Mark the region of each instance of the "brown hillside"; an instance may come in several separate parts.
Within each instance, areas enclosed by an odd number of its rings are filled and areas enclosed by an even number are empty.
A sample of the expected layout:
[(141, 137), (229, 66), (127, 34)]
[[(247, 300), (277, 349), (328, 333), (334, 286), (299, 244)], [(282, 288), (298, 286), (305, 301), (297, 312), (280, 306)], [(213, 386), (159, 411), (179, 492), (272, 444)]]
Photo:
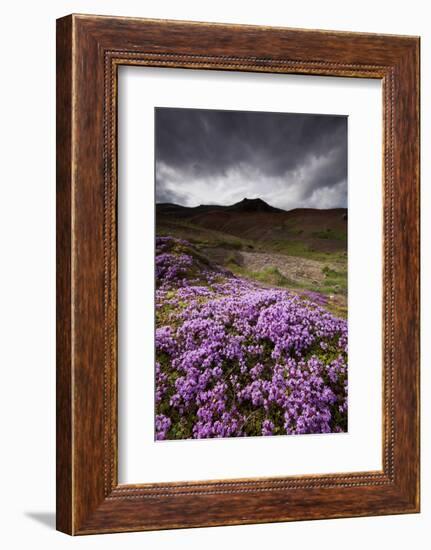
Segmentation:
[(347, 242), (347, 210), (342, 208), (325, 210), (313, 209), (297, 209), (285, 211), (272, 207), (260, 199), (245, 199), (240, 202), (230, 206), (202, 205), (194, 208), (190, 208), (171, 204), (158, 204), (156, 210), (156, 225), (163, 225), (167, 223), (184, 222), (210, 230), (215, 230), (247, 240), (261, 242), (271, 242), (300, 241), (317, 250), (327, 251), (346, 250)]

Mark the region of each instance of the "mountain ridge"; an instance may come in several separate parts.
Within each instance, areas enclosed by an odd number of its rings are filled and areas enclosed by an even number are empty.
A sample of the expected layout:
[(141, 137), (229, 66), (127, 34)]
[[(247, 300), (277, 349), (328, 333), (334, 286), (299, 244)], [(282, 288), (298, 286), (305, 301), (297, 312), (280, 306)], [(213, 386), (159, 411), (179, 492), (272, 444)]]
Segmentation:
[(229, 205), (209, 204), (202, 204), (195, 206), (185, 206), (170, 202), (156, 203), (156, 211), (163, 213), (172, 212), (177, 210), (181, 212), (195, 213), (201, 211), (207, 211), (214, 210), (219, 211), (223, 210), (236, 211), (284, 213), (303, 212), (330, 212), (332, 211), (347, 212), (347, 208), (340, 207), (324, 209), (305, 207), (298, 207), (286, 210), (271, 205), (262, 199), (258, 198), (250, 199), (246, 197), (243, 199), (235, 203)]

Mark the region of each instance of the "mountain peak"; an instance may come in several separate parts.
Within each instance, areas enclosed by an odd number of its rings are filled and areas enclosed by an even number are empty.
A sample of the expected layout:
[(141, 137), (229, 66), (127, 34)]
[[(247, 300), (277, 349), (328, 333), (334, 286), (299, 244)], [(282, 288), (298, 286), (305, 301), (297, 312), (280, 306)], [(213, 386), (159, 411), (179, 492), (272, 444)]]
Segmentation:
[(239, 202), (227, 207), (231, 210), (241, 211), (248, 212), (280, 212), (280, 210), (271, 206), (263, 200), (259, 198), (250, 199), (246, 197)]
[(263, 204), (267, 204), (266, 202), (259, 198), (256, 198), (250, 199), (246, 197), (244, 197), (240, 203), (244, 203)]

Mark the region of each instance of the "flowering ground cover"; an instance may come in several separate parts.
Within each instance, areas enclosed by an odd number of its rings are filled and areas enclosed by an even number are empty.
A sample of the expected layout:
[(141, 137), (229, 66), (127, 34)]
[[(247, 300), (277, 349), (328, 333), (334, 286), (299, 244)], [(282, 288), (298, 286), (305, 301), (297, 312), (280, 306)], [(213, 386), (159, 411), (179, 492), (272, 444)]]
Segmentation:
[(234, 275), (229, 271), (213, 264), (196, 248), (186, 241), (167, 236), (156, 239), (156, 440), (342, 432), (347, 431), (347, 320), (336, 317), (325, 308), (327, 297), (311, 291), (301, 293), (279, 288), (269, 288)]

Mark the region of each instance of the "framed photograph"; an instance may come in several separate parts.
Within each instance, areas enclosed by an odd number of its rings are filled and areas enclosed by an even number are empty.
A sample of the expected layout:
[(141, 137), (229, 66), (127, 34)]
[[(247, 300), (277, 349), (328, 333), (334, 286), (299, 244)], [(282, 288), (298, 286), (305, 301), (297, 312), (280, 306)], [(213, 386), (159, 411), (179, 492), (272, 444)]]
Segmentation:
[(57, 20), (57, 529), (71, 535), (99, 533), (419, 512), (419, 37), (77, 15)]

